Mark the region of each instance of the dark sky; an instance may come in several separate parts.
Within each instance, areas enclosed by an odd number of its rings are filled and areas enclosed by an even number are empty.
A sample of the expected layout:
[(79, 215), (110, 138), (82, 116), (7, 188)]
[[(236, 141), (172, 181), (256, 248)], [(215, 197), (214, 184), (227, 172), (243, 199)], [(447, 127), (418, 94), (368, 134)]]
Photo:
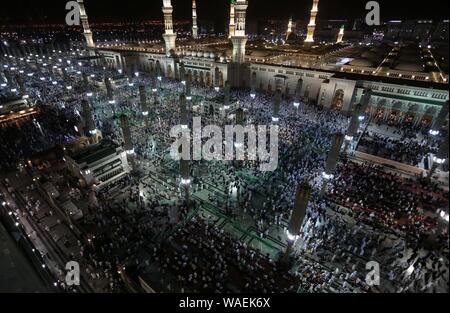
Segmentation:
[[(161, 10), (162, 0), (85, 0), (86, 9), (92, 22), (111, 21), (127, 21), (151, 19), (163, 19)], [(66, 14), (65, 5), (67, 1), (63, 0), (9, 0), (1, 2), (0, 23), (7, 24), (17, 24), (27, 22), (38, 22), (63, 23)], [(447, 0), (429, 0), (425, 1), (397, 0), (379, 0), (381, 11), (382, 19), (399, 18), (405, 19), (410, 18), (434, 18), (439, 19), (448, 18), (449, 6)], [(248, 14), (250, 19), (287, 18), (292, 15), (296, 19), (307, 19), (313, 0), (249, 0)], [(318, 19), (353, 19), (365, 16), (365, 0), (321, 0), (319, 4), (319, 14)], [(214, 20), (225, 19), (228, 14), (229, 6), (229, 0), (197, 0), (199, 20), (205, 19)], [(175, 19), (184, 19), (190, 17), (191, 0), (172, 0), (175, 11)]]

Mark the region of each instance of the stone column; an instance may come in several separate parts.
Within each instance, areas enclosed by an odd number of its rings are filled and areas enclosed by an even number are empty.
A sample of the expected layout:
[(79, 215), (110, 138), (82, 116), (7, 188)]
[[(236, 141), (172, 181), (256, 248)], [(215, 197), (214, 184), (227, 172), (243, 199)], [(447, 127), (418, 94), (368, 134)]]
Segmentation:
[(294, 245), (299, 236), (300, 230), (307, 212), (307, 208), (311, 195), (311, 189), (310, 185), (306, 182), (302, 182), (297, 188), (295, 200), (295, 205), (291, 217), (287, 231), (287, 248), (282, 260), (283, 265), (289, 265), (289, 258), (291, 254)]

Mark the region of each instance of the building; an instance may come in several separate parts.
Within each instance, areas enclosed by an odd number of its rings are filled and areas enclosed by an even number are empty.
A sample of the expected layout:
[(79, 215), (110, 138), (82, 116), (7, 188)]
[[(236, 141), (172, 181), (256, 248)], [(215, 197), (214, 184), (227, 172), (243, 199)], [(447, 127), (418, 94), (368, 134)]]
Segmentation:
[[(414, 122), (421, 123), (424, 119), (428, 124), (435, 118), (441, 107), (449, 98), (448, 85), (448, 59), (442, 51), (428, 45), (420, 46), (416, 42), (431, 37), (430, 21), (389, 21), (386, 25), (387, 29), (386, 36), (393, 41), (400, 39), (405, 42), (410, 41), (415, 43), (384, 43), (360, 42), (351, 44), (335, 43), (340, 31), (337, 25), (342, 26), (342, 20), (320, 22), (333, 30), (332, 43), (321, 43), (314, 40), (316, 29), (319, 0), (313, 0), (310, 21), (307, 27), (306, 45), (300, 41), (275, 44), (263, 39), (249, 40), (245, 26), (247, 1), (242, 0), (231, 2), (234, 9), (230, 25), (234, 32), (231, 39), (205, 37), (195, 40), (182, 40), (177, 46), (176, 35), (173, 31), (171, 1), (165, 1), (164, 16), (166, 23), (165, 45), (160, 43), (123, 44), (112, 47), (105, 45), (97, 45), (96, 54), (100, 56), (97, 60), (106, 59), (109, 67), (122, 68), (127, 64), (134, 64), (140, 71), (157, 72), (169, 78), (175, 79), (179, 78), (179, 68), (182, 63), (192, 80), (206, 87), (213, 87), (214, 81), (218, 81), (221, 88), (228, 80), (232, 87), (250, 88), (250, 77), (256, 77), (257, 88), (273, 93), (277, 87), (288, 97), (293, 97), (298, 80), (302, 80), (302, 88), (301, 92), (303, 101), (315, 103), (335, 110), (350, 111), (353, 105), (359, 101), (364, 89), (369, 88), (375, 91), (368, 109), (374, 114), (379, 113), (389, 119), (392, 115), (402, 118), (414, 115)], [(445, 36), (445, 31), (449, 24), (444, 21), (440, 26), (440, 36)], [(283, 29), (285, 33), (287, 27), (284, 21)], [(354, 26), (354, 32), (359, 32), (358, 27)]]
[(131, 169), (128, 163), (126, 154), (120, 146), (110, 140), (102, 139), (99, 143), (87, 146), (80, 149), (73, 149), (66, 154), (65, 158), (67, 166), (72, 175), (78, 178), (81, 186), (93, 186), (98, 191), (102, 189), (106, 186), (128, 175)]

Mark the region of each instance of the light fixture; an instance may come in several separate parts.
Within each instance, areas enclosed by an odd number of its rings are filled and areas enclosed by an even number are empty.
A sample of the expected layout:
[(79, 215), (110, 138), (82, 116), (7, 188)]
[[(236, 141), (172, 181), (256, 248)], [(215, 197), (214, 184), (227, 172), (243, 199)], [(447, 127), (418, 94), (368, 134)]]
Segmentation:
[(439, 158), (435, 156), (433, 158), (433, 162), (434, 162), (441, 165), (441, 164), (445, 163), (445, 159)]
[(186, 179), (182, 178), (181, 180), (181, 184), (184, 185), (189, 185), (191, 181), (190, 179)]
[(441, 131), (430, 129), (429, 134), (433, 136), (437, 136), (440, 132)]
[(286, 230), (286, 234), (289, 241), (294, 242), (300, 237), (298, 235), (294, 235), (289, 232), (289, 230)]

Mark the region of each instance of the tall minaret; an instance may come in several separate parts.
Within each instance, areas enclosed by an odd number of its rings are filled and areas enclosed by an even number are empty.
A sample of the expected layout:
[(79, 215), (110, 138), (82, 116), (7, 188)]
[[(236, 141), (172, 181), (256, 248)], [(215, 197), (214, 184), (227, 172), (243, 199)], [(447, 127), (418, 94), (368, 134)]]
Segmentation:
[(336, 43), (341, 43), (343, 41), (344, 33), (344, 25), (342, 25), (338, 34), (337, 40)]
[(314, 35), (316, 23), (316, 19), (318, 12), (318, 6), (319, 0), (313, 0), (313, 5), (311, 11), (310, 21), (307, 27), (307, 37), (305, 41), (307, 43), (313, 43), (314, 41)]
[(176, 34), (174, 33), (173, 26), (173, 17), (172, 19), (173, 8), (171, 4), (171, 0), (163, 0), (163, 6), (162, 10), (164, 15), (165, 28), (165, 32), (163, 36), (165, 42), (165, 46), (166, 54), (169, 54), (171, 50), (175, 50), (176, 46)]
[(235, 3), (235, 21), (236, 27), (233, 35), (231, 38), (233, 45), (233, 62), (238, 63), (245, 63), (245, 52), (246, 48), (245, 48), (248, 38), (246, 34), (246, 11), (249, 3), (245, 0), (237, 0)]
[(193, 21), (192, 34), (194, 39), (197, 39), (198, 37), (198, 30), (197, 21), (196, 0), (192, 0), (192, 17)]
[(289, 19), (287, 31), (286, 36), (286, 41), (287, 41), (289, 37), (292, 32), (292, 17), (289, 18)]
[(229, 38), (230, 38), (234, 35), (235, 31), (235, 0), (231, 0), (230, 9), (230, 14), (229, 31)]
[(83, 0), (77, 0), (78, 3), (80, 8), (80, 17), (82, 24), (86, 41), (87, 47), (90, 48), (94, 48), (95, 46), (93, 39), (93, 35), (90, 29), (88, 19), (84, 5)]

